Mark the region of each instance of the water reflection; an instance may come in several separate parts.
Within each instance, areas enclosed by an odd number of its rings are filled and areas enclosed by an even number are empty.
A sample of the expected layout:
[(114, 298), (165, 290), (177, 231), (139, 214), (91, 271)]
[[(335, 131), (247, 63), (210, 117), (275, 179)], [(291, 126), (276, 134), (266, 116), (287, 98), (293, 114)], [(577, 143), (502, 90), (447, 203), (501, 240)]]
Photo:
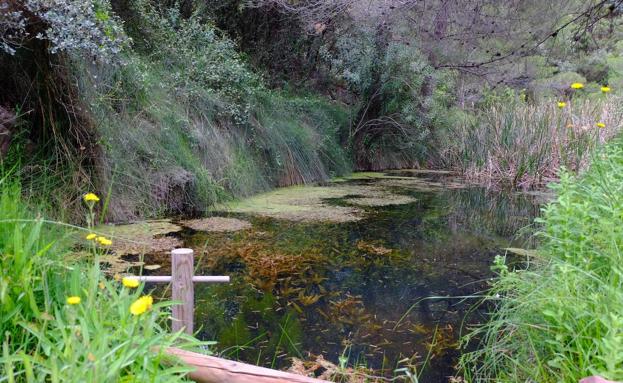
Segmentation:
[(231, 357), (272, 367), (283, 367), (289, 365), (289, 357), (310, 358), (310, 354), (320, 354), (333, 362), (346, 353), (352, 363), (363, 363), (380, 374), (391, 375), (399, 360), (407, 359), (415, 365), (427, 362), (424, 381), (444, 381), (452, 372), (456, 342), (464, 319), (473, 322), (479, 319), (477, 313), (467, 316), (473, 301), (457, 298), (478, 294), (485, 286), (493, 258), (503, 247), (524, 245), (525, 238), (515, 238), (521, 228), (531, 223), (539, 209), (529, 196), (496, 193), (477, 188), (424, 192), (395, 186), (393, 192), (410, 195), (418, 200), (414, 203), (384, 207), (371, 207), (369, 217), (361, 221), (337, 224), (295, 223), (267, 218), (247, 217), (253, 224), (253, 229), (236, 233), (184, 233), (185, 245), (202, 250), (201, 273), (232, 275), (234, 283), (226, 286), (196, 286), (196, 324), (201, 327), (200, 337), (219, 340), (219, 350)]

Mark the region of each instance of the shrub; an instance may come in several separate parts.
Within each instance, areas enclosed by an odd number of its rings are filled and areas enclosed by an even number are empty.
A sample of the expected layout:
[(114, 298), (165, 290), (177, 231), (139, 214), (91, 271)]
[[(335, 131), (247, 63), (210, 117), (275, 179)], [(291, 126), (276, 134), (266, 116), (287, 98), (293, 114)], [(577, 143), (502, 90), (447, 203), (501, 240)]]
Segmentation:
[(560, 184), (553, 186), (559, 197), (543, 209), (542, 231), (538, 233), (542, 243), (535, 257), (531, 257), (527, 268), (508, 272), (508, 267), (499, 263), (500, 276), (494, 283), (487, 300), (494, 308), (489, 322), (477, 329), (464, 339), (464, 343), (477, 342), (480, 349), (465, 354), (460, 361), (467, 379), (474, 382), (496, 381), (503, 382), (576, 382), (586, 376), (597, 374), (616, 381), (623, 379), (623, 252), (623, 151), (623, 142), (619, 139), (599, 151), (590, 168), (582, 177), (577, 178), (566, 172), (562, 175)]
[(110, 10), (110, 4), (108, 0), (82, 0), (78, 1), (60, 0), (30, 0), (22, 1), (10, 0), (0, 4), (0, 32), (0, 48), (6, 53), (15, 54), (17, 49), (29, 40), (35, 39), (48, 41), (50, 53), (65, 52), (75, 52), (105, 59), (116, 56), (127, 42), (121, 25)]

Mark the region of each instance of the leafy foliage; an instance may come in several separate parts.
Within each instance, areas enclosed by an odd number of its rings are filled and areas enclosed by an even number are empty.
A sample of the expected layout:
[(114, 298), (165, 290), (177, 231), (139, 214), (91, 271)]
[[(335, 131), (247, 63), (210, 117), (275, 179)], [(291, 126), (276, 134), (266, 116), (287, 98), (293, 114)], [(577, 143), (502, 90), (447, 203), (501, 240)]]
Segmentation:
[(558, 194), (557, 200), (545, 207), (542, 222), (543, 228), (539, 235), (543, 241), (536, 258), (529, 260), (528, 269), (502, 272), (494, 284), (487, 300), (495, 307), (491, 320), (466, 338), (466, 342), (480, 340), (480, 349), (463, 355), (462, 366), (470, 381), (481, 382), (494, 380), (502, 382), (531, 381), (546, 382), (577, 381), (586, 376), (597, 374), (616, 381), (622, 379), (623, 344), (622, 327), (623, 307), (621, 257), (623, 190), (623, 146), (619, 139), (597, 153), (588, 172), (578, 179), (566, 172), (562, 175), (560, 184), (553, 186)]
[(207, 89), (225, 98), (221, 104), (222, 108), (240, 124), (248, 119), (254, 94), (263, 89), (259, 76), (253, 73), (236, 50), (236, 46), (229, 38), (220, 35), (218, 31), (211, 23), (204, 20), (198, 12), (187, 18), (182, 15), (180, 8), (168, 7), (159, 10), (148, 0), (132, 0), (132, 14), (136, 16), (131, 22), (136, 25), (135, 40), (140, 40), (139, 46), (143, 48), (149, 59), (161, 63), (169, 76), (168, 80), (176, 87), (181, 95), (189, 98), (202, 97), (202, 93)]
[(16, 49), (31, 39), (46, 40), (49, 44), (49, 51), (53, 53), (70, 51), (84, 53), (90, 56), (109, 59), (119, 54), (122, 48), (128, 42), (118, 19), (111, 12), (109, 0), (82, 0), (78, 1), (60, 0), (28, 0), (23, 2), (11, 0), (0, 4), (0, 31), (6, 32), (0, 35), (1, 42), (0, 46), (5, 53), (15, 54)]

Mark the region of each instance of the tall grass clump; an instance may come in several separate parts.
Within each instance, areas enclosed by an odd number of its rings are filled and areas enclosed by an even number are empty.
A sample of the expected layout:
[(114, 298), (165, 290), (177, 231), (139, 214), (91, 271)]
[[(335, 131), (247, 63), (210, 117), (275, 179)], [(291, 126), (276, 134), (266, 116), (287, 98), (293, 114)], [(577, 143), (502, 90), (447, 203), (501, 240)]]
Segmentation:
[[(474, 180), (523, 188), (539, 187), (557, 179), (557, 173), (563, 167), (578, 174), (589, 165), (589, 153), (597, 146), (617, 135), (623, 126), (623, 111), (619, 95), (599, 98), (580, 98), (569, 101), (561, 109), (555, 100), (544, 100), (528, 103), (517, 97), (506, 100), (500, 100), (464, 116), (450, 131), (449, 139), (444, 140), (440, 154), (445, 166), (455, 168)], [(599, 127), (597, 123), (605, 123), (605, 128)]]
[[(98, 259), (104, 252), (108, 239), (99, 236), (99, 243), (75, 238), (84, 238), (88, 231), (49, 221), (32, 212), (37, 210), (24, 198), (18, 181), (5, 177), (0, 179), (0, 382), (136, 382), (141, 381), (162, 382), (183, 381), (182, 374), (188, 370), (161, 354), (162, 347), (193, 344), (192, 339), (180, 334), (171, 334), (162, 326), (168, 316), (167, 303), (152, 304), (145, 299), (138, 312), (136, 303), (144, 293), (143, 287), (129, 288), (107, 277), (100, 271)], [(88, 254), (78, 258), (72, 250), (81, 241)], [(98, 238), (95, 233), (87, 238)], [(89, 221), (94, 222), (91, 214)]]
[(578, 178), (566, 171), (562, 173), (560, 183), (554, 187), (559, 197), (543, 209), (542, 230), (538, 233), (542, 244), (525, 269), (511, 271), (499, 258), (496, 267), (501, 273), (494, 283), (487, 301), (494, 308), (489, 322), (478, 328), (463, 341), (468, 344), (478, 344), (478, 349), (462, 356), (461, 365), (468, 380), (474, 382), (575, 382), (584, 377), (597, 374), (616, 381), (623, 379), (623, 142), (618, 138), (598, 152), (586, 173)]

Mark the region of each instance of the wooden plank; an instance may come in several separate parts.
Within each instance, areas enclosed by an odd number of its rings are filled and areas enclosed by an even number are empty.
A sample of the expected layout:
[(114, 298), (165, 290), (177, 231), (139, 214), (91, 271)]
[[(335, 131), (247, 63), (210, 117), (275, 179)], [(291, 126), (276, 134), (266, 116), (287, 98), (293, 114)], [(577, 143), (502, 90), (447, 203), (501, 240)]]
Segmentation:
[(591, 377), (587, 377), (580, 380), (579, 383), (621, 383), (619, 382), (607, 380), (603, 378), (600, 376), (589, 376)]
[[(230, 283), (230, 276), (193, 276), (192, 281), (196, 283), (198, 282), (203, 283)], [(139, 280), (139, 281), (151, 283), (168, 283), (172, 281), (172, 276), (126, 276), (126, 278)]]
[(199, 383), (287, 383), (291, 382), (298, 383), (329, 383), (329, 381), (317, 379), (295, 374), (252, 365), (183, 350), (176, 348), (167, 348), (166, 353), (177, 357), (187, 364), (197, 369), (189, 374), (189, 378)]
[(172, 253), (172, 300), (179, 301), (183, 303), (172, 306), (172, 330), (176, 332), (182, 329), (191, 336), (193, 332), (194, 308), (194, 287), (192, 282), (194, 269), (194, 262), (193, 249), (174, 249)]

